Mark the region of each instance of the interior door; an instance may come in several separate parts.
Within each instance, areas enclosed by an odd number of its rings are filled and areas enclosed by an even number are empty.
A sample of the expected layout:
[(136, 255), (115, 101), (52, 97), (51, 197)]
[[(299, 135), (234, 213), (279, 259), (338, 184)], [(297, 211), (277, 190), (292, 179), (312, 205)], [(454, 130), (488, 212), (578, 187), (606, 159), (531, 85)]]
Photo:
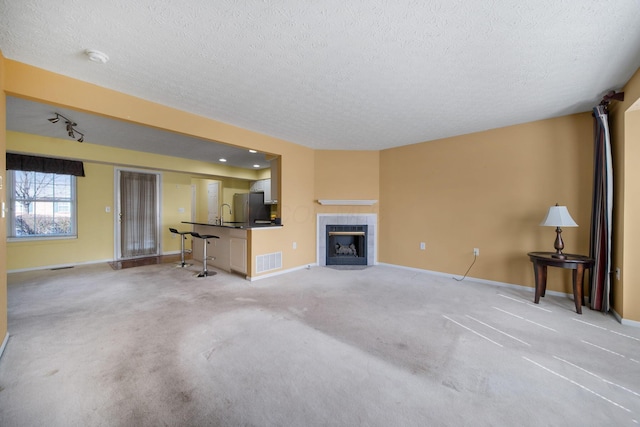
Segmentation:
[(159, 174), (136, 171), (118, 170), (117, 175), (118, 210), (116, 230), (117, 241), (115, 246), (118, 250), (117, 259), (123, 259), (159, 255), (159, 185), (160, 179)]

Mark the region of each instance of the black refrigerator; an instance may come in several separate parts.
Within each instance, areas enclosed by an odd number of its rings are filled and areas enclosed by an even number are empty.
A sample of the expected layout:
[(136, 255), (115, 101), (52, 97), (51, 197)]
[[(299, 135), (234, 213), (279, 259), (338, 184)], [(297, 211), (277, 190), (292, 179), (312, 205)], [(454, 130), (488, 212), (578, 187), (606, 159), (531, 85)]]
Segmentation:
[(235, 212), (234, 218), (236, 222), (243, 222), (249, 224), (255, 224), (256, 221), (261, 222), (270, 221), (270, 207), (264, 204), (264, 192), (252, 192), (248, 193), (236, 193), (233, 198), (234, 214)]

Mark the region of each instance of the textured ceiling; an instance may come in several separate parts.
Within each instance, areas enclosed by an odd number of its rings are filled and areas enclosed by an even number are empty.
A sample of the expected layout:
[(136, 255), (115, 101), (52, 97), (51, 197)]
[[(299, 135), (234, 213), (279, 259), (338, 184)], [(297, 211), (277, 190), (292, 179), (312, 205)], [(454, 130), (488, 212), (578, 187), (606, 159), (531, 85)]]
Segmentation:
[[(182, 2), (163, 0), (0, 0), (0, 47), (5, 57), (155, 102), (318, 149), (381, 149), (590, 110), (609, 89), (620, 89), (640, 65), (640, 2), (636, 0), (544, 0), (524, 2), (509, 0), (418, 0), (321, 0), (310, 2), (295, 0), (186, 0)], [(103, 51), (111, 58), (105, 65), (89, 62), (83, 52), (87, 48)]]

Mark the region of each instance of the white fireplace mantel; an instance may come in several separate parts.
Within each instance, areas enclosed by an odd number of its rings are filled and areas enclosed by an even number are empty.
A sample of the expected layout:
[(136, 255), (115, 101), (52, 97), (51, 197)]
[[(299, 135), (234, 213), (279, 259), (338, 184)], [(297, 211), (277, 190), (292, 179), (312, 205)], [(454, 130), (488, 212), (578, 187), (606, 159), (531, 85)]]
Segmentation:
[(343, 206), (352, 205), (363, 205), (370, 206), (378, 202), (375, 200), (351, 199), (318, 199), (318, 203), (322, 205), (345, 205)]

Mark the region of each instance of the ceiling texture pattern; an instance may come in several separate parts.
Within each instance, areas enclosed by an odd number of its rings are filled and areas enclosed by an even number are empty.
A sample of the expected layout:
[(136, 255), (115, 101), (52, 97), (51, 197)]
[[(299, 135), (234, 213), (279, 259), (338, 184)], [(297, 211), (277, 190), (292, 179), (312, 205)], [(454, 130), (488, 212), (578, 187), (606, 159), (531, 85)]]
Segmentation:
[[(609, 89), (620, 89), (640, 66), (640, 2), (636, 0), (544, 0), (524, 2), (509, 0), (355, 0), (322, 0), (307, 2), (296, 0), (186, 0), (182, 2), (163, 0), (19, 0), (0, 0), (0, 49), (7, 58), (316, 149), (378, 150), (591, 110)], [(110, 56), (106, 65), (88, 61), (84, 49), (96, 49)], [(86, 141), (91, 142), (91, 130), (86, 128)]]

